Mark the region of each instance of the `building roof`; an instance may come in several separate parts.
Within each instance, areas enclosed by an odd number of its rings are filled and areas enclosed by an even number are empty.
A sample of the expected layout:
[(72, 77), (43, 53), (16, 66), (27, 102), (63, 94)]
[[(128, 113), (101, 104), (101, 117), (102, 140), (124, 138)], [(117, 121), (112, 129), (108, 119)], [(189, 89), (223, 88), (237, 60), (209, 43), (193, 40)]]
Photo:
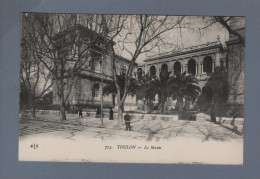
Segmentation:
[[(119, 60), (123, 61), (127, 63), (131, 63), (131, 60), (128, 59), (117, 54), (115, 54), (116, 58), (121, 59)], [(134, 65), (137, 66), (138, 64), (137, 65), (136, 61)]]
[[(53, 40), (58, 40), (58, 39), (67, 35), (73, 32), (74, 31), (78, 30), (87, 34), (89, 34), (89, 37), (93, 37), (95, 36), (101, 38), (101, 40), (109, 40), (107, 41), (112, 40), (108, 37), (104, 37), (100, 34), (92, 30), (87, 27), (80, 24), (74, 24), (76, 25), (72, 27), (59, 33), (54, 36), (53, 35)], [(113, 45), (115, 45), (115, 43), (113, 40)]]
[[(232, 34), (231, 33), (229, 40), (225, 43), (228, 45), (236, 43), (241, 43), (241, 40), (237, 37), (239, 36), (236, 36)], [(239, 34), (240, 34), (243, 40), (245, 40), (245, 28), (242, 28), (234, 30)]]
[[(59, 33), (54, 36), (53, 35), (53, 40), (57, 40), (73, 32), (74, 31), (78, 30), (85, 33), (89, 34), (90, 37), (92, 37), (96, 35), (97, 36), (102, 39), (99, 40), (105, 40), (105, 39), (102, 35), (97, 33), (98, 32), (93, 31), (86, 27), (80, 24), (76, 24), (75, 26), (71, 27), (71, 28), (66, 30)], [(128, 59), (117, 54), (116, 53), (115, 57), (121, 60), (119, 61), (123, 61), (130, 64), (131, 62), (132, 61)], [(112, 39), (106, 38), (106, 40), (110, 40)], [(139, 64), (135, 63), (134, 65), (136, 66)], [(113, 45), (115, 45), (115, 43), (113, 40)]]
[(159, 54), (157, 55), (144, 60), (144, 62), (148, 62), (166, 58), (178, 56), (186, 54), (188, 54), (192, 53), (206, 50), (211, 49), (218, 48), (222, 47), (221, 43), (218, 41), (214, 41), (216, 42), (209, 42), (205, 44), (198, 45), (185, 48), (182, 49), (178, 51), (172, 51), (164, 53)]

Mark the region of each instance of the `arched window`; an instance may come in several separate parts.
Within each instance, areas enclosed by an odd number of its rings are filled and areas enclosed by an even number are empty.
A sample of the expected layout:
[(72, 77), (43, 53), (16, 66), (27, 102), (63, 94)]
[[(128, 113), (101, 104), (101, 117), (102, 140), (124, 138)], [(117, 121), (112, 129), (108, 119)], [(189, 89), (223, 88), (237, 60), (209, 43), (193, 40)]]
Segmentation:
[(99, 84), (94, 84), (93, 87), (92, 96), (93, 98), (97, 98), (99, 95)]
[(151, 76), (155, 76), (156, 74), (156, 67), (155, 66), (151, 66), (150, 69), (150, 74)]
[(190, 59), (188, 62), (188, 73), (192, 75), (195, 75), (196, 73), (196, 63), (194, 59)]
[(175, 62), (174, 65), (174, 75), (178, 74), (176, 73), (181, 73), (181, 63), (179, 62)]
[(203, 72), (208, 73), (212, 73), (212, 58), (210, 56), (206, 56), (203, 60)]
[(161, 72), (168, 72), (168, 65), (166, 64), (162, 64), (161, 68)]
[(168, 65), (167, 64), (163, 64), (161, 67), (160, 77), (162, 81), (163, 79), (163, 81), (167, 79), (168, 75)]
[(137, 70), (137, 74), (138, 78), (141, 78), (143, 73), (142, 70), (142, 68), (138, 68)]

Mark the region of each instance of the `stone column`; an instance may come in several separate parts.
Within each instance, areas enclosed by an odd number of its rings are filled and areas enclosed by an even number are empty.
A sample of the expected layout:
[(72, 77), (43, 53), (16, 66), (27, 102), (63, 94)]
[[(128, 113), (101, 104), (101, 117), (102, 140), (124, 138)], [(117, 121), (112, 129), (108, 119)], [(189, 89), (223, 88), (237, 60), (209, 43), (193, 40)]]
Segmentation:
[(174, 67), (175, 61), (174, 61), (170, 64), (172, 64), (171, 69), (171, 75), (174, 75)]
[(196, 61), (196, 71), (195, 75), (199, 74), (198, 73), (198, 63)]
[(227, 63), (226, 58), (222, 58), (221, 61), (221, 62), (223, 66), (222, 66), (224, 69), (226, 73), (228, 69), (227, 68)]
[(215, 65), (215, 60), (213, 58), (212, 65), (212, 73), (214, 73)]
[(199, 74), (199, 61), (198, 57), (195, 58), (196, 64), (196, 68), (195, 75)]
[(203, 59), (201, 62), (201, 74), (203, 74)]
[(215, 58), (214, 56), (215, 62), (215, 66), (220, 66), (220, 60), (221, 54), (220, 53), (216, 53)]
[(227, 72), (227, 68), (226, 59), (222, 59), (223, 66), (225, 70), (225, 72)]
[(184, 69), (184, 73), (185, 71), (187, 75), (188, 73), (188, 60), (186, 59), (183, 60), (184, 67), (183, 71)]
[(198, 62), (198, 74), (201, 74), (202, 73), (201, 68), (201, 60), (198, 58), (200, 57), (197, 58)]
[(145, 64), (144, 69), (145, 74), (147, 74), (149, 71), (147, 64), (146, 66)]
[(179, 62), (181, 63), (181, 73), (185, 72), (184, 71), (184, 66), (183, 61)]

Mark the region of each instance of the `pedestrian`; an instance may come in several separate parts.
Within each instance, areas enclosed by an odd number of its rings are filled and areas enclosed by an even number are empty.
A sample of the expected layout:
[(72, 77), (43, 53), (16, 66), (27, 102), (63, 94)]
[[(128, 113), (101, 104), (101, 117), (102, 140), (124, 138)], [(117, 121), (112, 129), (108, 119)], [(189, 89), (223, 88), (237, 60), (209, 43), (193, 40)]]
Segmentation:
[(113, 120), (113, 113), (114, 113), (112, 109), (111, 107), (109, 115), (109, 120)]
[(96, 115), (96, 119), (97, 118), (101, 117), (101, 110), (99, 106), (97, 109)]
[(130, 115), (127, 113), (124, 117), (126, 127), (126, 131), (131, 131), (130, 120)]
[(80, 108), (78, 112), (79, 113), (79, 117), (83, 118), (82, 117), (82, 109)]

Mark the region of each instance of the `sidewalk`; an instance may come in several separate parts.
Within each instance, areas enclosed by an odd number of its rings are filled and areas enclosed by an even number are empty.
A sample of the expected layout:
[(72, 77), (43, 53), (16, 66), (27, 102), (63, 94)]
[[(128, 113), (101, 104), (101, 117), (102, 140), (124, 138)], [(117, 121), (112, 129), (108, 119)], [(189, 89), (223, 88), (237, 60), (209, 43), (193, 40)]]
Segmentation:
[[(125, 150), (115, 150), (118, 145), (137, 145), (143, 147), (146, 145), (162, 146), (161, 154), (171, 157), (174, 162), (179, 160), (183, 162), (183, 158), (199, 162), (208, 161), (209, 158), (217, 161), (210, 160), (210, 163), (222, 163), (230, 164), (230, 161), (237, 161), (233, 164), (239, 164), (243, 163), (243, 136), (239, 135), (228, 129), (215, 123), (210, 122), (207, 115), (202, 114), (198, 115), (199, 121), (170, 120), (169, 118), (153, 119), (146, 118), (140, 119), (132, 119), (131, 124), (133, 131), (125, 131), (125, 125), (117, 126), (117, 120), (110, 121), (108, 118), (104, 118), (104, 125), (101, 126), (100, 118), (87, 118), (89, 117), (80, 118), (76, 115), (68, 115), (66, 121), (60, 121), (59, 116), (52, 116), (46, 115), (37, 117), (37, 120), (25, 119), (20, 121), (19, 152), (19, 160), (50, 161), (82, 161), (82, 157), (86, 157), (90, 161), (97, 161), (91, 157), (103, 155), (100, 158), (108, 157), (107, 161), (113, 161), (113, 155), (109, 152), (114, 152), (114, 156), (135, 156), (135, 151), (128, 151), (127, 155)], [(144, 160), (155, 156), (156, 150), (151, 150), (149, 154), (144, 150), (139, 158)], [(39, 149), (35, 150), (29, 147), (36, 142), (39, 146)], [(104, 146), (112, 146), (114, 151), (104, 150)]]
[[(197, 117), (197, 121), (170, 120), (169, 118), (157, 119), (152, 120), (149, 118), (137, 119), (131, 119), (131, 125), (134, 130), (127, 135), (134, 135), (131, 137), (136, 137), (136, 133), (146, 136), (147, 140), (152, 140), (153, 138), (162, 139), (166, 139), (173, 138), (178, 136), (182, 136), (194, 138), (199, 138), (203, 141), (210, 140), (220, 140), (239, 139), (243, 139), (243, 136), (239, 133), (232, 130), (228, 125), (222, 127), (222, 124), (214, 123), (209, 121), (209, 116), (201, 113)], [(22, 119), (25, 120), (48, 122), (52, 123), (55, 128), (60, 126), (55, 124), (73, 125), (76, 126), (83, 127), (82, 130), (86, 130), (86, 134), (91, 131), (95, 133), (98, 131), (104, 134), (109, 133), (109, 137), (116, 136), (121, 136), (120, 132), (125, 131), (125, 125), (123, 124), (118, 127), (117, 124), (117, 119), (111, 120), (107, 118), (103, 118), (103, 125), (101, 125), (101, 118), (87, 117), (80, 118), (75, 114), (67, 114), (67, 120), (61, 121), (58, 115), (40, 115), (35, 119)]]
[[(117, 119), (111, 120), (110, 120), (106, 117), (103, 118), (103, 125), (101, 125), (101, 118), (91, 117), (78, 117), (78, 115), (76, 114), (67, 114), (66, 116), (66, 120), (60, 120), (60, 116), (58, 115), (54, 115), (47, 114), (43, 115), (37, 115), (35, 119), (29, 118), (24, 118), (20, 120), (28, 120), (41, 121), (55, 123), (70, 125), (76, 125), (88, 127), (99, 128), (110, 128), (118, 129), (117, 124)], [(121, 128), (125, 128), (123, 124)]]

